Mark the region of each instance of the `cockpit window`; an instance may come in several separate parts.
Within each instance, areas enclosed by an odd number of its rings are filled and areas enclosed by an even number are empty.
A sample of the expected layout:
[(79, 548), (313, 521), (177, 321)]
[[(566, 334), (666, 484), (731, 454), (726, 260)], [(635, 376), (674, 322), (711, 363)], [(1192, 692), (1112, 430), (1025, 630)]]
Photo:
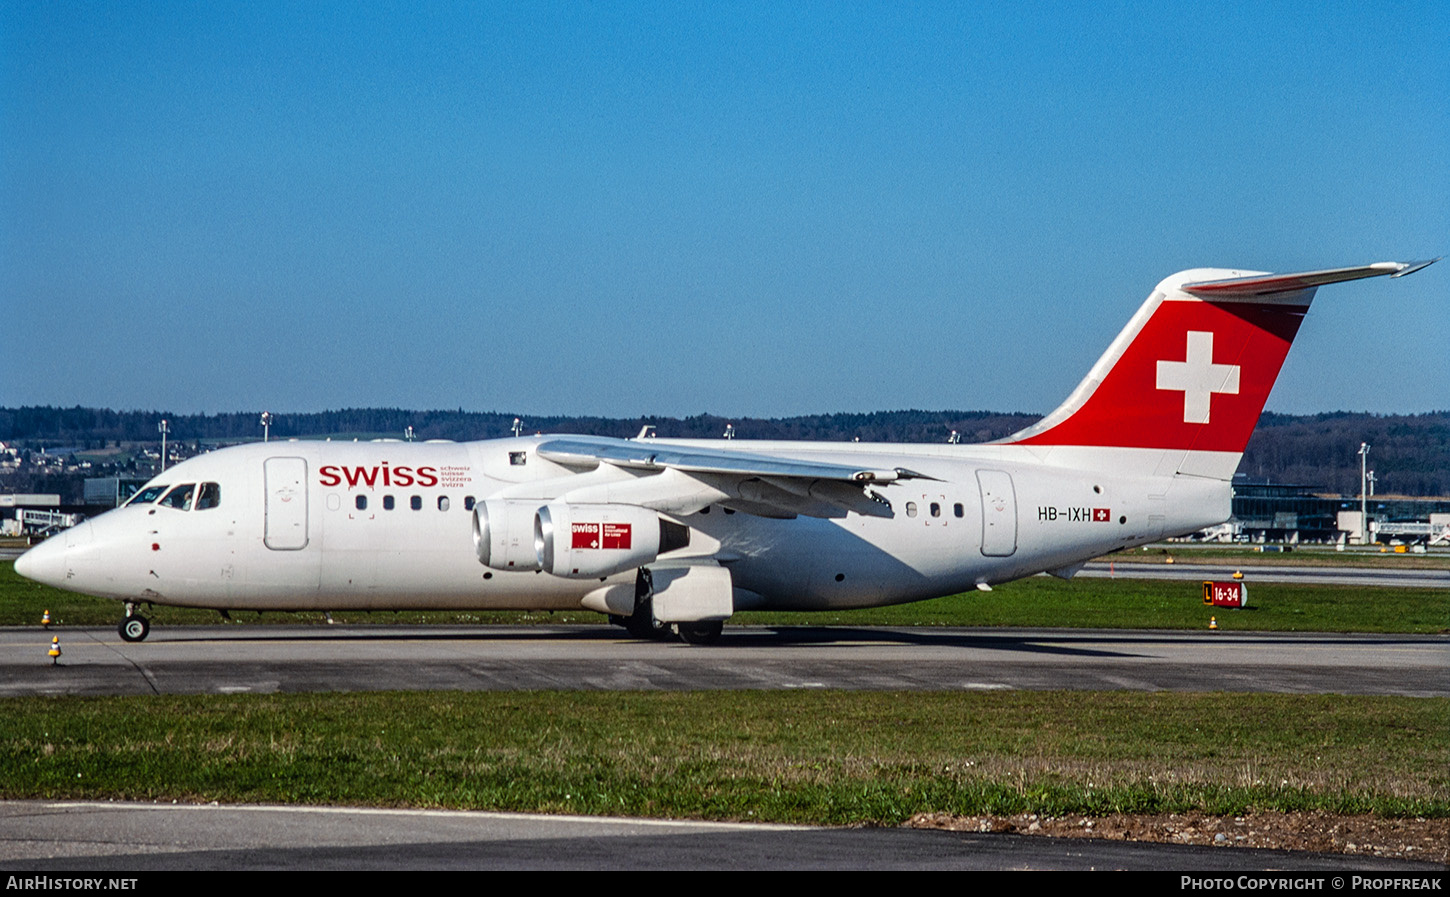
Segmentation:
[(126, 505), (152, 503), (168, 489), (169, 485), (160, 485), (156, 486), (150, 486), (139, 492), (128, 501)]
[(196, 500), (196, 510), (204, 510), (217, 507), (220, 503), (221, 492), (219, 483), (209, 482), (202, 484)]
[(186, 511), (191, 509), (193, 493), (195, 488), (195, 484), (183, 484), (174, 488), (160, 500), (159, 505)]

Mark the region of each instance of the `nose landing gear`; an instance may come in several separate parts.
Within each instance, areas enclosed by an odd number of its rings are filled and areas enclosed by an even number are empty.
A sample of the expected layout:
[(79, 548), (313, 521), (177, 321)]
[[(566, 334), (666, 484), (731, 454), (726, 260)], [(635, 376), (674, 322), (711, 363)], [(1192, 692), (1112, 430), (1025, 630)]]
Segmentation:
[(123, 640), (130, 642), (138, 642), (144, 640), (149, 633), (150, 624), (148, 619), (135, 611), (135, 605), (127, 603), (126, 608), (126, 615), (118, 626), (118, 633)]

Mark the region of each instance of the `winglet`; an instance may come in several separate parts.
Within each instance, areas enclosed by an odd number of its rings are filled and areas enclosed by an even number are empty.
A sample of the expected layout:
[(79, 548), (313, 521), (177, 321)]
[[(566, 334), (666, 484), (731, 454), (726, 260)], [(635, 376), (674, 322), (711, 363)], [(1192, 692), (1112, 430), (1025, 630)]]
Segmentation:
[(1398, 271), (1391, 275), (1392, 278), (1402, 277), (1420, 270), (1442, 259), (1444, 256), (1433, 259), (1404, 263)]

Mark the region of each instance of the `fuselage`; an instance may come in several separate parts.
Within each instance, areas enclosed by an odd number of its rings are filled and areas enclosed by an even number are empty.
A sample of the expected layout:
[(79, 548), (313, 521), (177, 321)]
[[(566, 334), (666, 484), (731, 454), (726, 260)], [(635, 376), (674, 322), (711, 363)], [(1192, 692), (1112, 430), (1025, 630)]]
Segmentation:
[[(475, 553), (472, 519), (475, 503), (500, 494), (540, 504), (578, 488), (583, 476), (602, 483), (633, 483), (638, 475), (606, 466), (585, 475), (535, 453), (542, 436), (464, 443), (288, 441), (237, 446), (195, 457), (157, 476), (132, 502), (59, 534), (22, 558), (20, 573), (60, 587), (135, 603), (252, 610), (533, 609), (579, 608), (584, 597), (604, 584), (634, 582), (635, 569), (587, 579), (486, 568)], [(874, 487), (890, 509), (881, 515), (763, 516), (721, 502), (665, 518), (689, 527), (689, 544), (660, 555), (659, 562), (702, 560), (729, 569), (735, 608), (828, 609), (891, 604), (945, 595), (1051, 570), (1069, 576), (1077, 564), (1111, 550), (1210, 526), (1229, 518), (1229, 488), (1226, 480), (1162, 473), (1162, 451), (1106, 449), (1047, 452), (1015, 445), (922, 445), (648, 440), (640, 445), (733, 448), (798, 460), (910, 469), (920, 476)]]

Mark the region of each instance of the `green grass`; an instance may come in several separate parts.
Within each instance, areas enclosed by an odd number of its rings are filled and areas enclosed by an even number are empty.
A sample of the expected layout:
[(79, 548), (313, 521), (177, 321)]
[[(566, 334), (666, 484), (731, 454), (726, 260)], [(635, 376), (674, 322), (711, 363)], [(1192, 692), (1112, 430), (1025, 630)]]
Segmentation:
[(846, 693), (842, 692), (540, 693), (518, 692), (16, 699), (0, 700), (0, 794), (7, 798), (176, 800), (410, 806), (843, 824), (898, 824), (917, 812), (1077, 814), (1320, 810), (1400, 816), (1450, 816), (1450, 700), (1375, 697), (1102, 693)]
[(975, 592), (906, 605), (855, 611), (832, 611), (816, 613), (740, 613), (731, 622), (783, 625), (922, 625), (1104, 628), (1201, 629), (1215, 616), (1220, 628), (1233, 631), (1292, 631), (1434, 633), (1450, 631), (1450, 589), (1361, 588), (1253, 582), (1250, 575), (1250, 607), (1243, 609), (1210, 608), (1201, 603), (1201, 582), (1083, 579), (1068, 582), (1048, 577), (1036, 577), (996, 587), (990, 592)]
[[(1081, 579), (1069, 582), (1038, 576), (997, 587), (991, 592), (976, 592), (892, 607), (809, 613), (748, 612), (734, 615), (732, 624), (795, 625), (914, 625), (1201, 629), (1215, 616), (1220, 628), (1235, 631), (1307, 631), (1429, 633), (1450, 631), (1450, 589), (1363, 588), (1255, 583), (1249, 573), (1251, 607), (1243, 610), (1204, 607), (1199, 582)], [(56, 625), (114, 625), (123, 614), (119, 602), (65, 592), (25, 580), (14, 573), (13, 562), (0, 563), (0, 625), (34, 625), (48, 608)], [(602, 615), (580, 610), (565, 612), (425, 612), (334, 613), (337, 622), (418, 623), (604, 623)], [(217, 612), (156, 606), (145, 612), (157, 626), (222, 622)], [(319, 623), (322, 614), (236, 612), (233, 616), (240, 623)]]

